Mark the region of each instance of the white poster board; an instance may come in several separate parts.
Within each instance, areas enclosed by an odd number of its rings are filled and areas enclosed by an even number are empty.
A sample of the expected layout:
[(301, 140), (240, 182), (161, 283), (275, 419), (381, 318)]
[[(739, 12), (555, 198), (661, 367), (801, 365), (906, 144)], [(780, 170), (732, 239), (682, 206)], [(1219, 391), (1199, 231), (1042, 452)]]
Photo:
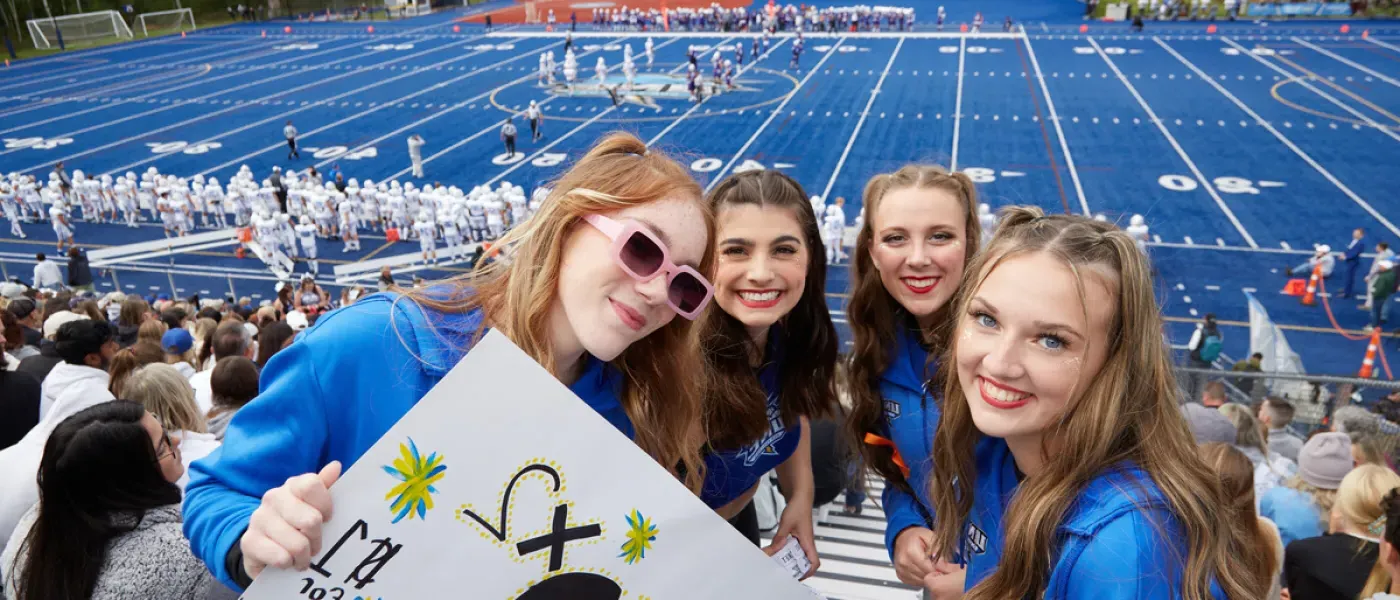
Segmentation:
[(333, 486), (334, 517), (324, 525), (321, 552), (306, 572), (266, 570), (242, 597), (247, 600), (424, 600), (434, 598), (476, 598), (498, 600), (706, 599), (727, 598), (809, 600), (818, 596), (756, 548), (635, 445), (500, 333), (491, 332)]

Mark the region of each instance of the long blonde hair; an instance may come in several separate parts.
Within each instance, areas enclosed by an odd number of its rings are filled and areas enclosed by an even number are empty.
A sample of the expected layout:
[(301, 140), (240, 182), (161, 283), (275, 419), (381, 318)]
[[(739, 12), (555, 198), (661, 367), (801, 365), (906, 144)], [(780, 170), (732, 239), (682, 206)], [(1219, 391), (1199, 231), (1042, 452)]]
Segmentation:
[(1246, 574), (1257, 578), (1256, 589), (1268, 589), (1271, 585), (1271, 579), (1281, 566), (1282, 557), (1273, 553), (1275, 534), (1261, 522), (1256, 507), (1256, 497), (1254, 491), (1254, 468), (1249, 458), (1237, 448), (1228, 444), (1213, 442), (1199, 446), (1199, 453), (1209, 468), (1217, 473), (1221, 481), (1223, 504), (1231, 510), (1234, 517), (1227, 520), (1233, 536), (1246, 542), (1257, 551), (1236, 556), (1236, 566)]
[[(893, 485), (908, 490), (908, 485), (902, 471), (893, 461), (893, 448), (865, 444), (865, 435), (880, 432), (884, 417), (883, 399), (879, 391), (880, 377), (891, 363), (890, 346), (898, 327), (915, 327), (914, 322), (885, 288), (871, 256), (871, 250), (874, 245), (874, 217), (883, 198), (891, 192), (908, 188), (946, 191), (958, 199), (964, 212), (964, 266), (977, 253), (982, 235), (978, 217), (975, 186), (967, 176), (960, 173), (950, 173), (940, 166), (909, 164), (894, 172), (876, 175), (866, 184), (863, 196), (864, 217), (851, 258), (852, 293), (847, 306), (847, 316), (854, 339), (847, 372), (852, 409), (846, 425), (854, 447), (859, 448), (865, 463)], [(936, 357), (943, 331), (922, 332), (925, 340), (935, 340), (932, 356)], [(934, 315), (933, 323), (944, 323), (952, 305), (951, 300)]]
[(192, 387), (184, 376), (172, 366), (162, 363), (153, 363), (138, 368), (129, 377), (123, 387), (124, 399), (139, 402), (156, 417), (167, 430), (207, 433), (207, 422), (197, 408)]
[[(1380, 524), (1380, 536), (1383, 542), (1400, 552), (1400, 489), (1390, 489), (1379, 503), (1383, 517)], [(1369, 598), (1378, 593), (1389, 592), (1392, 581), (1391, 575), (1385, 564), (1386, 558), (1385, 552), (1382, 548), (1361, 592), (1357, 600), (1363, 600)]]
[(1267, 439), (1263, 432), (1262, 425), (1248, 408), (1238, 403), (1226, 403), (1217, 409), (1233, 423), (1237, 431), (1234, 445), (1240, 447), (1249, 447), (1260, 451), (1267, 464), (1268, 461), (1268, 452)]
[[(1208, 599), (1213, 578), (1231, 599), (1257, 596), (1261, 583), (1232, 567), (1237, 556), (1260, 551), (1231, 532), (1232, 511), (1222, 502), (1220, 480), (1198, 455), (1195, 440), (1180, 413), (1172, 366), (1161, 338), (1163, 324), (1153, 291), (1149, 266), (1130, 236), (1110, 224), (1072, 215), (1045, 216), (1038, 207), (1012, 207), (1002, 210), (1001, 223), (988, 248), (974, 259), (956, 299), (957, 315), (966, 315), (978, 288), (995, 267), (1009, 256), (1044, 252), (1064, 262), (1075, 275), (1081, 301), (1085, 298), (1084, 271), (1102, 274), (1116, 290), (1114, 318), (1109, 328), (1105, 364), (1044, 438), (1059, 440), (1057, 452), (1047, 457), (1044, 472), (1026, 479), (1012, 498), (1004, 518), (1006, 532), (1001, 561), (996, 571), (966, 593), (968, 600), (1018, 598), (1042, 595), (1049, 579), (1051, 564), (1046, 558), (1057, 542), (1060, 524), (1089, 482), (1128, 460), (1150, 476), (1180, 523), (1185, 545), (1180, 596), (1188, 600)], [(952, 335), (940, 368), (944, 401), (933, 456), (931, 495), (938, 518), (935, 527), (935, 552), (946, 557), (957, 551), (973, 504), (969, 483), (977, 479), (973, 452), (982, 435), (975, 427), (955, 364), (958, 335)], [(955, 318), (958, 327), (966, 326), (966, 319)]]
[[(483, 309), (485, 316), (483, 323), (500, 331), (556, 377), (569, 365), (556, 365), (547, 322), (556, 297), (565, 241), (586, 214), (608, 213), (668, 198), (686, 198), (702, 211), (707, 243), (698, 271), (708, 278), (714, 273), (714, 216), (703, 200), (702, 190), (683, 166), (629, 134), (614, 132), (601, 140), (556, 182), (538, 211), (495, 244), (511, 250), (511, 261), (498, 260), (450, 281), (456, 288), (445, 300), (439, 291), (425, 289), (405, 292), (405, 297), (435, 311), (454, 313)], [(677, 317), (665, 326), (631, 345), (610, 364), (620, 370), (625, 380), (620, 402), (634, 426), (636, 444), (669, 470), (684, 472), (687, 486), (697, 492), (704, 478), (700, 449), (704, 442), (701, 404), (704, 376), (697, 329), (692, 321)]]

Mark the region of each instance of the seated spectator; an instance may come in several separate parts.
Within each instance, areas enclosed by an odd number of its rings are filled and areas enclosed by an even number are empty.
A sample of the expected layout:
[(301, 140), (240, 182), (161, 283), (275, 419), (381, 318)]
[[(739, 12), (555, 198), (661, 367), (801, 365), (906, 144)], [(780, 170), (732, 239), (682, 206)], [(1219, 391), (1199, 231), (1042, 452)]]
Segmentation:
[(160, 310), (160, 319), (166, 326), (168, 330), (185, 328), (190, 318), (188, 311), (181, 305), (177, 304), (173, 304)]
[(1304, 442), (1303, 438), (1288, 428), (1294, 417), (1295, 411), (1293, 405), (1282, 399), (1270, 396), (1263, 400), (1258, 413), (1258, 419), (1267, 429), (1267, 442), (1269, 449), (1296, 463), (1299, 452)]
[(1378, 556), (1359, 598), (1363, 600), (1400, 600), (1400, 490), (1391, 490), (1381, 502), (1383, 526)]
[(8, 310), (0, 310), (0, 326), (3, 326), (4, 354), (10, 358), (10, 370), (17, 368), (19, 362), (28, 357), (37, 355), (41, 352), (37, 346), (27, 345), (25, 337), (25, 332), (14, 315)]
[[(158, 363), (140, 367), (130, 376), (123, 389), (125, 398), (140, 403), (155, 416), (176, 441), (185, 467), (195, 460), (203, 458), (219, 446), (219, 442), (214, 435), (209, 434), (205, 418), (195, 405), (193, 391), (185, 377), (172, 366)], [(188, 477), (182, 477), (177, 483), (183, 489)]]
[[(330, 296), (322, 287), (315, 283), (314, 277), (309, 274), (304, 275), (298, 287), (292, 295), (293, 308), (307, 315), (315, 315), (324, 311), (329, 310)], [(285, 313), (289, 309), (284, 309)]]
[(1286, 546), (1284, 568), (1285, 587), (1292, 597), (1302, 600), (1353, 600), (1360, 595), (1379, 553), (1379, 538), (1384, 532), (1384, 513), (1380, 503), (1388, 493), (1400, 486), (1400, 476), (1386, 468), (1374, 465), (1364, 465), (1351, 471), (1342, 481), (1337, 491), (1335, 504), (1329, 514), (1329, 534), (1295, 541)]
[(1358, 467), (1364, 464), (1372, 464), (1388, 468), (1390, 467), (1378, 439), (1379, 434), (1349, 434), (1352, 440), (1352, 452), (1354, 467)]
[(194, 359), (193, 351), (194, 337), (189, 331), (183, 328), (171, 328), (162, 337), (161, 346), (166, 354), (166, 363), (172, 365), (187, 379), (197, 373), (192, 363)]
[(69, 311), (61, 311), (55, 313), (44, 322), (43, 338), (40, 344), (38, 355), (28, 357), (21, 362), (17, 370), (25, 371), (42, 382), (56, 365), (62, 361), (55, 346), (57, 334), (62, 325), (73, 321), (86, 320), (86, 318)]
[(1325, 278), (1330, 277), (1335, 267), (1336, 257), (1332, 255), (1330, 246), (1324, 244), (1315, 246), (1315, 254), (1303, 263), (1286, 270), (1286, 275), (1290, 277), (1296, 275), (1305, 277), (1310, 276), (1315, 266), (1321, 266), (1321, 277)]
[(1254, 476), (1255, 469), (1247, 456), (1236, 447), (1222, 443), (1214, 442), (1200, 446), (1199, 450), (1208, 467), (1220, 475), (1227, 508), (1235, 516), (1230, 522), (1246, 530), (1235, 537), (1246, 540), (1254, 540), (1250, 545), (1256, 551), (1239, 555), (1241, 567), (1267, 574), (1267, 579), (1273, 583), (1267, 597), (1271, 600), (1279, 599), (1281, 590), (1279, 583), (1284, 557), (1284, 550), (1277, 527), (1270, 521), (1257, 515)]
[(126, 299), (126, 295), (118, 290), (107, 294), (98, 300), (98, 308), (102, 310), (107, 317), (107, 322), (115, 324), (119, 322), (122, 305)]
[(160, 345), (165, 334), (168, 330), (168, 326), (163, 322), (159, 320), (149, 320), (141, 325), (138, 330), (137, 341), (148, 341)]
[(294, 331), (286, 322), (276, 321), (262, 327), (259, 331), (257, 339), (258, 349), (256, 363), (259, 368), (264, 368), (269, 360), (277, 353), (291, 344), (294, 339)]
[(1309, 439), (1300, 450), (1297, 475), (1285, 480), (1282, 485), (1271, 489), (1260, 499), (1260, 514), (1277, 524), (1285, 547), (1293, 541), (1322, 535), (1336, 497), (1336, 491), (1342, 480), (1352, 469), (1351, 442), (1346, 435), (1333, 432), (1324, 432)]
[(114, 399), (107, 389), (108, 379), (105, 369), (115, 352), (114, 329), (107, 323), (84, 319), (63, 324), (56, 334), (56, 350), (63, 359), (41, 383), (40, 421), (15, 445), (0, 451), (0, 539), (8, 539), (20, 517), (37, 501), (39, 492), (35, 478), (49, 434), (65, 419), (89, 407)]
[(169, 600), (204, 597), (215, 584), (205, 566), (193, 556), (181, 530), (181, 491), (174, 483), (183, 473), (179, 451), (157, 421), (137, 403), (116, 400), (88, 408), (61, 422), (45, 445), (38, 475), (43, 484), (37, 504), (27, 510), (0, 557), (5, 596), (14, 600), (124, 599)]
[(1183, 416), (1196, 439), (1197, 444), (1204, 444), (1212, 442), (1219, 442), (1233, 445), (1238, 435), (1237, 429), (1232, 421), (1216, 408), (1212, 408), (1199, 403), (1189, 402), (1180, 406)]
[(19, 442), (39, 421), (39, 409), (41, 390), (40, 381), (30, 374), (12, 369), (14, 360), (7, 355), (0, 355), (0, 449), (8, 448)]
[(44, 314), (35, 300), (26, 297), (10, 300), (6, 309), (16, 320), (22, 331), (25, 345), (38, 347), (43, 336), (40, 330)]
[(1352, 434), (1376, 434), (1380, 432), (1380, 424), (1376, 415), (1357, 405), (1345, 405), (1334, 410), (1331, 421), (1331, 431)]
[(130, 375), (139, 368), (151, 364), (163, 363), (165, 359), (165, 353), (160, 347), (152, 343), (143, 341), (118, 351), (114, 356), (108, 369), (109, 377), (109, 390), (116, 398), (125, 398), (124, 391), (125, 384)]
[(118, 320), (114, 323), (118, 326), (118, 342), (124, 348), (136, 343), (140, 327), (150, 320), (152, 313), (149, 304), (139, 296), (134, 294), (128, 296), (122, 301)]
[(98, 308), (97, 301), (90, 299), (78, 301), (71, 311), (75, 313), (97, 321), (108, 321), (106, 314)]
[(208, 415), (209, 430), (219, 441), (223, 440), (224, 433), (230, 420), (236, 412), (258, 395), (259, 372), (255, 364), (245, 356), (237, 355), (220, 359), (213, 370), (210, 382), (213, 406)]
[[(252, 334), (237, 319), (230, 319), (219, 324), (212, 333), (205, 351), (210, 354), (216, 363), (230, 357), (241, 356), (250, 360), (256, 357)], [(211, 387), (212, 369), (199, 372), (189, 379), (194, 390), (196, 403), (203, 414), (211, 414), (211, 410), (214, 406)]]
[(1229, 418), (1236, 427), (1237, 433), (1234, 445), (1249, 459), (1254, 469), (1253, 481), (1255, 497), (1261, 497), (1271, 489), (1279, 485), (1286, 479), (1297, 473), (1297, 465), (1292, 461), (1269, 449), (1264, 440), (1264, 427), (1256, 420), (1247, 407), (1233, 403), (1222, 406), (1219, 410)]
[(1396, 424), (1400, 424), (1400, 390), (1395, 390), (1390, 392), (1382, 399), (1372, 406), (1371, 410), (1387, 421)]
[(205, 371), (213, 367), (213, 361), (203, 347), (213, 333), (219, 322), (211, 318), (199, 317), (195, 322), (191, 331), (194, 341), (190, 363), (195, 368), (196, 372)]

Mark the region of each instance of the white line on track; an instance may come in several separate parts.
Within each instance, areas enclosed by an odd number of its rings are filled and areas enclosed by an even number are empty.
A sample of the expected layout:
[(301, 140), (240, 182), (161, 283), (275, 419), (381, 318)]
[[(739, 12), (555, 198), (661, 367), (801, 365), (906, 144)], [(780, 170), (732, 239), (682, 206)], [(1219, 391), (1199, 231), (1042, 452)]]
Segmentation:
[(1400, 135), (1390, 128), (1377, 122), (1366, 114), (1360, 112), (1348, 104), (1340, 101), (1330, 94), (1311, 84), (1307, 76), (1296, 74), (1280, 67), (1258, 55), (1227, 37), (1221, 37), (1222, 41), (1237, 49), (1243, 54), (1248, 56), (1284, 76), (1295, 81), (1300, 85), (1355, 116), (1394, 140), (1400, 143)]
[[(441, 82), (420, 90), (349, 115), (339, 120), (298, 135), (298, 140), (305, 138), (385, 109), (419, 96), (457, 82), (489, 71), (498, 66), (530, 56), (535, 50), (531, 50), (526, 53), (485, 66)], [(284, 143), (278, 142), (203, 171), (198, 174), (207, 174), (277, 148), (285, 147)], [(329, 102), (362, 90), (354, 90), (319, 102)], [(284, 114), (291, 114), (314, 107), (315, 103)], [(217, 139), (240, 131), (234, 130), (204, 141)], [(384, 83), (418, 73), (414, 71), (396, 77)], [(471, 56), (488, 51), (484, 50), (467, 55)], [(137, 165), (155, 159), (147, 159)], [(562, 42), (545, 47), (552, 47)]]
[(1036, 76), (1047, 104), (1051, 120), (1054, 126), (1064, 158), (1084, 215), (1089, 216), (1091, 211), (1086, 199), (1075, 164), (1071, 154), (1055, 107), (1029, 37), (1024, 37), (1024, 43)]
[[(710, 98), (706, 98), (699, 103), (696, 103), (678, 118), (669, 123), (663, 130), (645, 144), (649, 147), (654, 146), (661, 138), (668, 134), (671, 130), (701, 107)], [(761, 61), (767, 59), (772, 53), (789, 40), (785, 38), (780, 40), (761, 56), (757, 57), (748, 65), (741, 67), (736, 75), (736, 79), (749, 69), (755, 66)]]
[[(232, 77), (243, 76), (256, 71), (329, 53), (347, 50), (363, 42), (353, 42), (344, 46), (333, 47), (313, 53), (294, 56), (284, 60), (257, 66), (251, 69), (242, 69), (208, 79), (202, 79), (183, 85), (112, 102), (107, 102), (91, 108), (25, 124), (5, 130), (0, 130), (0, 135), (45, 124), (93, 112), (198, 85), (202, 85)], [(172, 108), (193, 102), (199, 102), (212, 97), (292, 76), (315, 67), (303, 67), (284, 74), (257, 80), (190, 99), (162, 106), (158, 108), (76, 131), (48, 137), (65, 137), (98, 129), (134, 118), (168, 110)], [(370, 51), (355, 55), (355, 57), (367, 56), (378, 51)]]
[[(7, 79), (6, 84), (0, 87), (0, 91), (41, 82), (73, 77), (84, 73), (108, 70), (123, 62), (116, 62), (97, 65), (80, 65), (87, 68), (80, 71), (66, 72), (47, 71), (28, 75), (21, 77), (37, 77), (33, 79)], [(236, 41), (205, 45), (161, 55), (161, 60), (185, 54), (230, 46), (242, 45), (256, 48), (256, 42), (252, 40), (236, 40)], [(129, 44), (119, 44), (112, 49), (127, 49), (133, 47)]]
[[(347, 77), (361, 73), (361, 71), (350, 71), (345, 73), (276, 92), (259, 98), (238, 103), (227, 108), (163, 127), (154, 129), (107, 144), (80, 152), (57, 160), (66, 161), (143, 138), (153, 134), (179, 128), (192, 123), (237, 110), (250, 105), (305, 89), (320, 86)], [(383, 85), (410, 75), (431, 69), (433, 67), (419, 67), (392, 78), (386, 79), (337, 95), (334, 99)], [(385, 66), (434, 52), (458, 47), (456, 42), (439, 46), (380, 63), (379, 67)], [(299, 109), (282, 114), (283, 116), (321, 105), (331, 99), (322, 99), (313, 104), (309, 102)], [(222, 135), (229, 135), (279, 118), (274, 117), (256, 122), (234, 131)], [(26, 168), (21, 172), (27, 172), (53, 164), (56, 160), (48, 160)], [(446, 64), (469, 58), (485, 51), (471, 53), (439, 64)], [(349, 59), (343, 59), (321, 66), (322, 68)], [(161, 158), (173, 153), (167, 153), (154, 158)], [(109, 169), (108, 174), (115, 172)]]
[(1258, 245), (1202, 172), (1164, 125), (1162, 121), (1112, 60), (1097, 43), (1093, 37), (1086, 37), (1090, 44), (1135, 98), (1156, 126), (1192, 172), (1200, 184), (1213, 199), (1228, 219), (1250, 246), (1257, 249)]
[[(347, 152), (352, 153), (417, 127), (423, 123), (436, 119), (461, 107), (462, 101), (458, 104), (373, 139)], [(425, 158), (422, 163), (426, 164), (484, 135), (493, 131), (503, 123), (503, 119), (497, 121), (473, 134)], [(486, 91), (463, 101), (469, 103), (488, 96), (497, 89), (512, 86), (524, 81), (537, 77), (537, 73), (531, 73)], [(383, 179), (385, 180), (396, 179), (410, 172), (412, 168), (404, 169)], [(576, 58), (603, 51), (602, 47), (609, 44), (601, 44), (598, 50), (579, 53)], [(553, 96), (540, 102), (540, 107), (558, 98)], [(338, 159), (329, 159), (317, 164), (318, 167), (333, 162)], [(663, 48), (674, 41), (661, 43), (657, 48)], [(542, 50), (559, 45), (555, 43), (538, 49)]]
[(960, 142), (960, 124), (962, 116), (962, 102), (965, 73), (966, 39), (962, 37), (959, 44), (959, 58), (957, 74), (956, 95), (954, 114), (954, 121), (951, 156), (949, 170), (951, 172), (957, 172), (958, 157)]
[(1292, 38), (1292, 40), (1304, 46), (1328, 57), (1343, 63), (1389, 84), (1393, 86), (1400, 87), (1400, 81), (1385, 75), (1337, 54), (1296, 37)]
[(1160, 39), (1155, 39), (1156, 43), (1194, 72), (1204, 81), (1208, 83), (1272, 134), (1282, 143), (1306, 162), (1359, 206), (1391, 231), (1395, 236), (1400, 236), (1400, 230), (1366, 201), (1345, 185), (1261, 116), (1191, 62)]
[(743, 145), (719, 171), (717, 171), (705, 188), (707, 192), (723, 179), (726, 173), (731, 169), (733, 165), (766, 129), (787, 104), (797, 93), (815, 74), (819, 72), (821, 67), (829, 58), (837, 53), (839, 48), (846, 40), (846, 36), (840, 36), (823, 57), (796, 86), (771, 113), (768, 117)]
[(1400, 47), (1380, 40), (1374, 37), (1367, 37), (1366, 40), (1371, 43), (1391, 50), (1395, 52), (1400, 52)]
[(894, 62), (900, 51), (905, 40), (901, 38), (894, 49), (874, 88), (870, 91), (868, 100), (860, 115), (855, 128), (843, 150), (821, 196), (828, 199), (831, 192), (867, 118), (870, 109), (880, 93), (884, 82)]
[(114, 74), (95, 78), (82, 78), (78, 81), (40, 90), (27, 91), (24, 95), (38, 97), (51, 96), (60, 90), (93, 84), (119, 78), (119, 83), (83, 90), (69, 92), (69, 95), (81, 95), (106, 90), (115, 90), (145, 83), (145, 79), (133, 82), (127, 81), (137, 76), (156, 75), (172, 66), (193, 66), (210, 59), (233, 54), (247, 53), (258, 55), (266, 51), (266, 47), (249, 47), (246, 46), (171, 62), (166, 62), (168, 57), (161, 57), (156, 59), (167, 63), (163, 66), (144, 67), (132, 70), (119, 69), (114, 65), (106, 67), (105, 72), (118, 71)]

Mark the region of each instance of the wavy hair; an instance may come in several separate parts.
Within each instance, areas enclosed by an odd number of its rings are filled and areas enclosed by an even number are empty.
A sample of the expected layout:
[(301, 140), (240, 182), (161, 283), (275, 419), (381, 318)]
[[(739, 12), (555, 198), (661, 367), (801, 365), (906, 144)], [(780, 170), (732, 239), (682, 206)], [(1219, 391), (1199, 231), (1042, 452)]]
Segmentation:
[[(1228, 597), (1243, 598), (1259, 594), (1255, 582), (1234, 568), (1236, 557), (1260, 550), (1231, 532), (1233, 513), (1222, 500), (1220, 479), (1199, 456), (1194, 438), (1180, 414), (1171, 361), (1161, 340), (1162, 320), (1153, 292), (1149, 266), (1130, 236), (1108, 223), (1071, 215), (1045, 216), (1039, 207), (1023, 206), (1004, 208), (995, 238), (973, 262), (955, 300), (956, 315), (967, 315), (975, 293), (993, 269), (1008, 257), (1041, 252), (1059, 259), (1074, 273), (1081, 302), (1085, 295), (1085, 273), (1101, 278), (1115, 291), (1113, 320), (1108, 331), (1105, 363), (1084, 389), (1076, 392), (1059, 421), (1044, 436), (1060, 442), (1055, 454), (1047, 456), (1044, 471), (1023, 481), (1006, 510), (1003, 558), (996, 571), (965, 594), (969, 600), (1035, 597), (1044, 593), (1052, 565), (1046, 559), (1058, 542), (1060, 525), (1089, 481), (1125, 462), (1133, 462), (1154, 481), (1181, 526), (1186, 551), (1177, 557), (1183, 566), (1180, 596), (1188, 600), (1209, 599), (1212, 580), (1217, 581)], [(953, 334), (940, 367), (944, 403), (933, 454), (931, 490), (936, 515), (934, 552), (950, 557), (959, 547), (973, 503), (968, 484), (977, 478), (974, 450), (982, 436), (973, 422), (955, 363), (958, 338)], [(957, 329), (967, 325), (966, 319), (957, 319)]]
[(1274, 575), (1281, 569), (1282, 557), (1273, 553), (1275, 534), (1260, 522), (1254, 490), (1254, 467), (1249, 458), (1237, 448), (1228, 444), (1214, 442), (1200, 445), (1199, 452), (1208, 467), (1220, 475), (1223, 503), (1234, 515), (1228, 521), (1232, 536), (1243, 541), (1256, 551), (1236, 556), (1236, 566), (1242, 576), (1253, 577), (1251, 584), (1255, 590), (1270, 590)]
[[(964, 266), (978, 252), (981, 235), (975, 187), (966, 175), (949, 172), (940, 166), (909, 164), (892, 173), (878, 174), (866, 183), (863, 195), (864, 218), (852, 255), (851, 278), (853, 286), (847, 308), (847, 319), (853, 335), (853, 349), (848, 358), (848, 390), (852, 407), (846, 424), (853, 448), (858, 448), (864, 462), (892, 485), (912, 492), (903, 473), (893, 460), (894, 448), (865, 444), (866, 434), (879, 432), (884, 419), (883, 401), (879, 389), (880, 377), (891, 362), (891, 340), (895, 339), (897, 328), (918, 329), (918, 325), (885, 288), (871, 256), (874, 239), (874, 217), (883, 198), (890, 192), (908, 188), (946, 191), (958, 199), (964, 212)], [(922, 340), (934, 347), (929, 356), (936, 356), (944, 338), (942, 330), (920, 331)], [(952, 302), (935, 312), (933, 323), (944, 323)]]
[[(1400, 553), (1400, 489), (1391, 489), (1380, 502), (1380, 507), (1383, 513), (1380, 522), (1380, 536), (1383, 541)], [(1386, 554), (1383, 550), (1379, 553), (1374, 565), (1358, 598), (1367, 599), (1379, 593), (1388, 592), (1392, 582), (1390, 572), (1385, 568)]]
[[(474, 344), (489, 326), (497, 329), (557, 378), (567, 365), (556, 365), (548, 328), (549, 312), (556, 299), (565, 242), (586, 215), (613, 212), (668, 198), (691, 198), (702, 212), (708, 240), (698, 271), (707, 278), (713, 276), (714, 214), (705, 207), (701, 188), (683, 166), (629, 134), (613, 133), (602, 139), (551, 186), (551, 191), (537, 212), (496, 243), (513, 258), (480, 264), (472, 273), (449, 280), (454, 290), (446, 295), (429, 288), (406, 291), (403, 297), (438, 312), (457, 313), (480, 309), (486, 314), (481, 328), (469, 342)], [(610, 363), (625, 376), (620, 402), (635, 428), (637, 445), (673, 473), (683, 473), (687, 487), (698, 492), (704, 477), (700, 450), (704, 442), (701, 403), (704, 375), (696, 366), (702, 364), (697, 327), (689, 320), (678, 318), (630, 346)]]
[[(812, 206), (799, 182), (780, 172), (763, 170), (740, 173), (726, 178), (708, 195), (707, 202), (717, 216), (726, 206), (749, 205), (790, 210), (800, 227), (808, 255), (805, 284), (799, 302), (781, 320), (781, 326), (769, 332), (781, 335), (777, 343), (787, 350), (778, 369), (782, 422), (791, 426), (799, 417), (820, 418), (831, 415), (836, 401), (835, 372), (839, 341), (825, 301), (826, 262), (825, 252)], [(762, 357), (765, 349), (757, 346), (741, 321), (718, 308), (707, 312), (700, 329), (709, 380), (704, 402), (706, 433), (712, 446), (720, 449), (736, 448), (757, 440), (770, 428), (766, 414), (767, 396), (752, 367), (752, 357)]]

